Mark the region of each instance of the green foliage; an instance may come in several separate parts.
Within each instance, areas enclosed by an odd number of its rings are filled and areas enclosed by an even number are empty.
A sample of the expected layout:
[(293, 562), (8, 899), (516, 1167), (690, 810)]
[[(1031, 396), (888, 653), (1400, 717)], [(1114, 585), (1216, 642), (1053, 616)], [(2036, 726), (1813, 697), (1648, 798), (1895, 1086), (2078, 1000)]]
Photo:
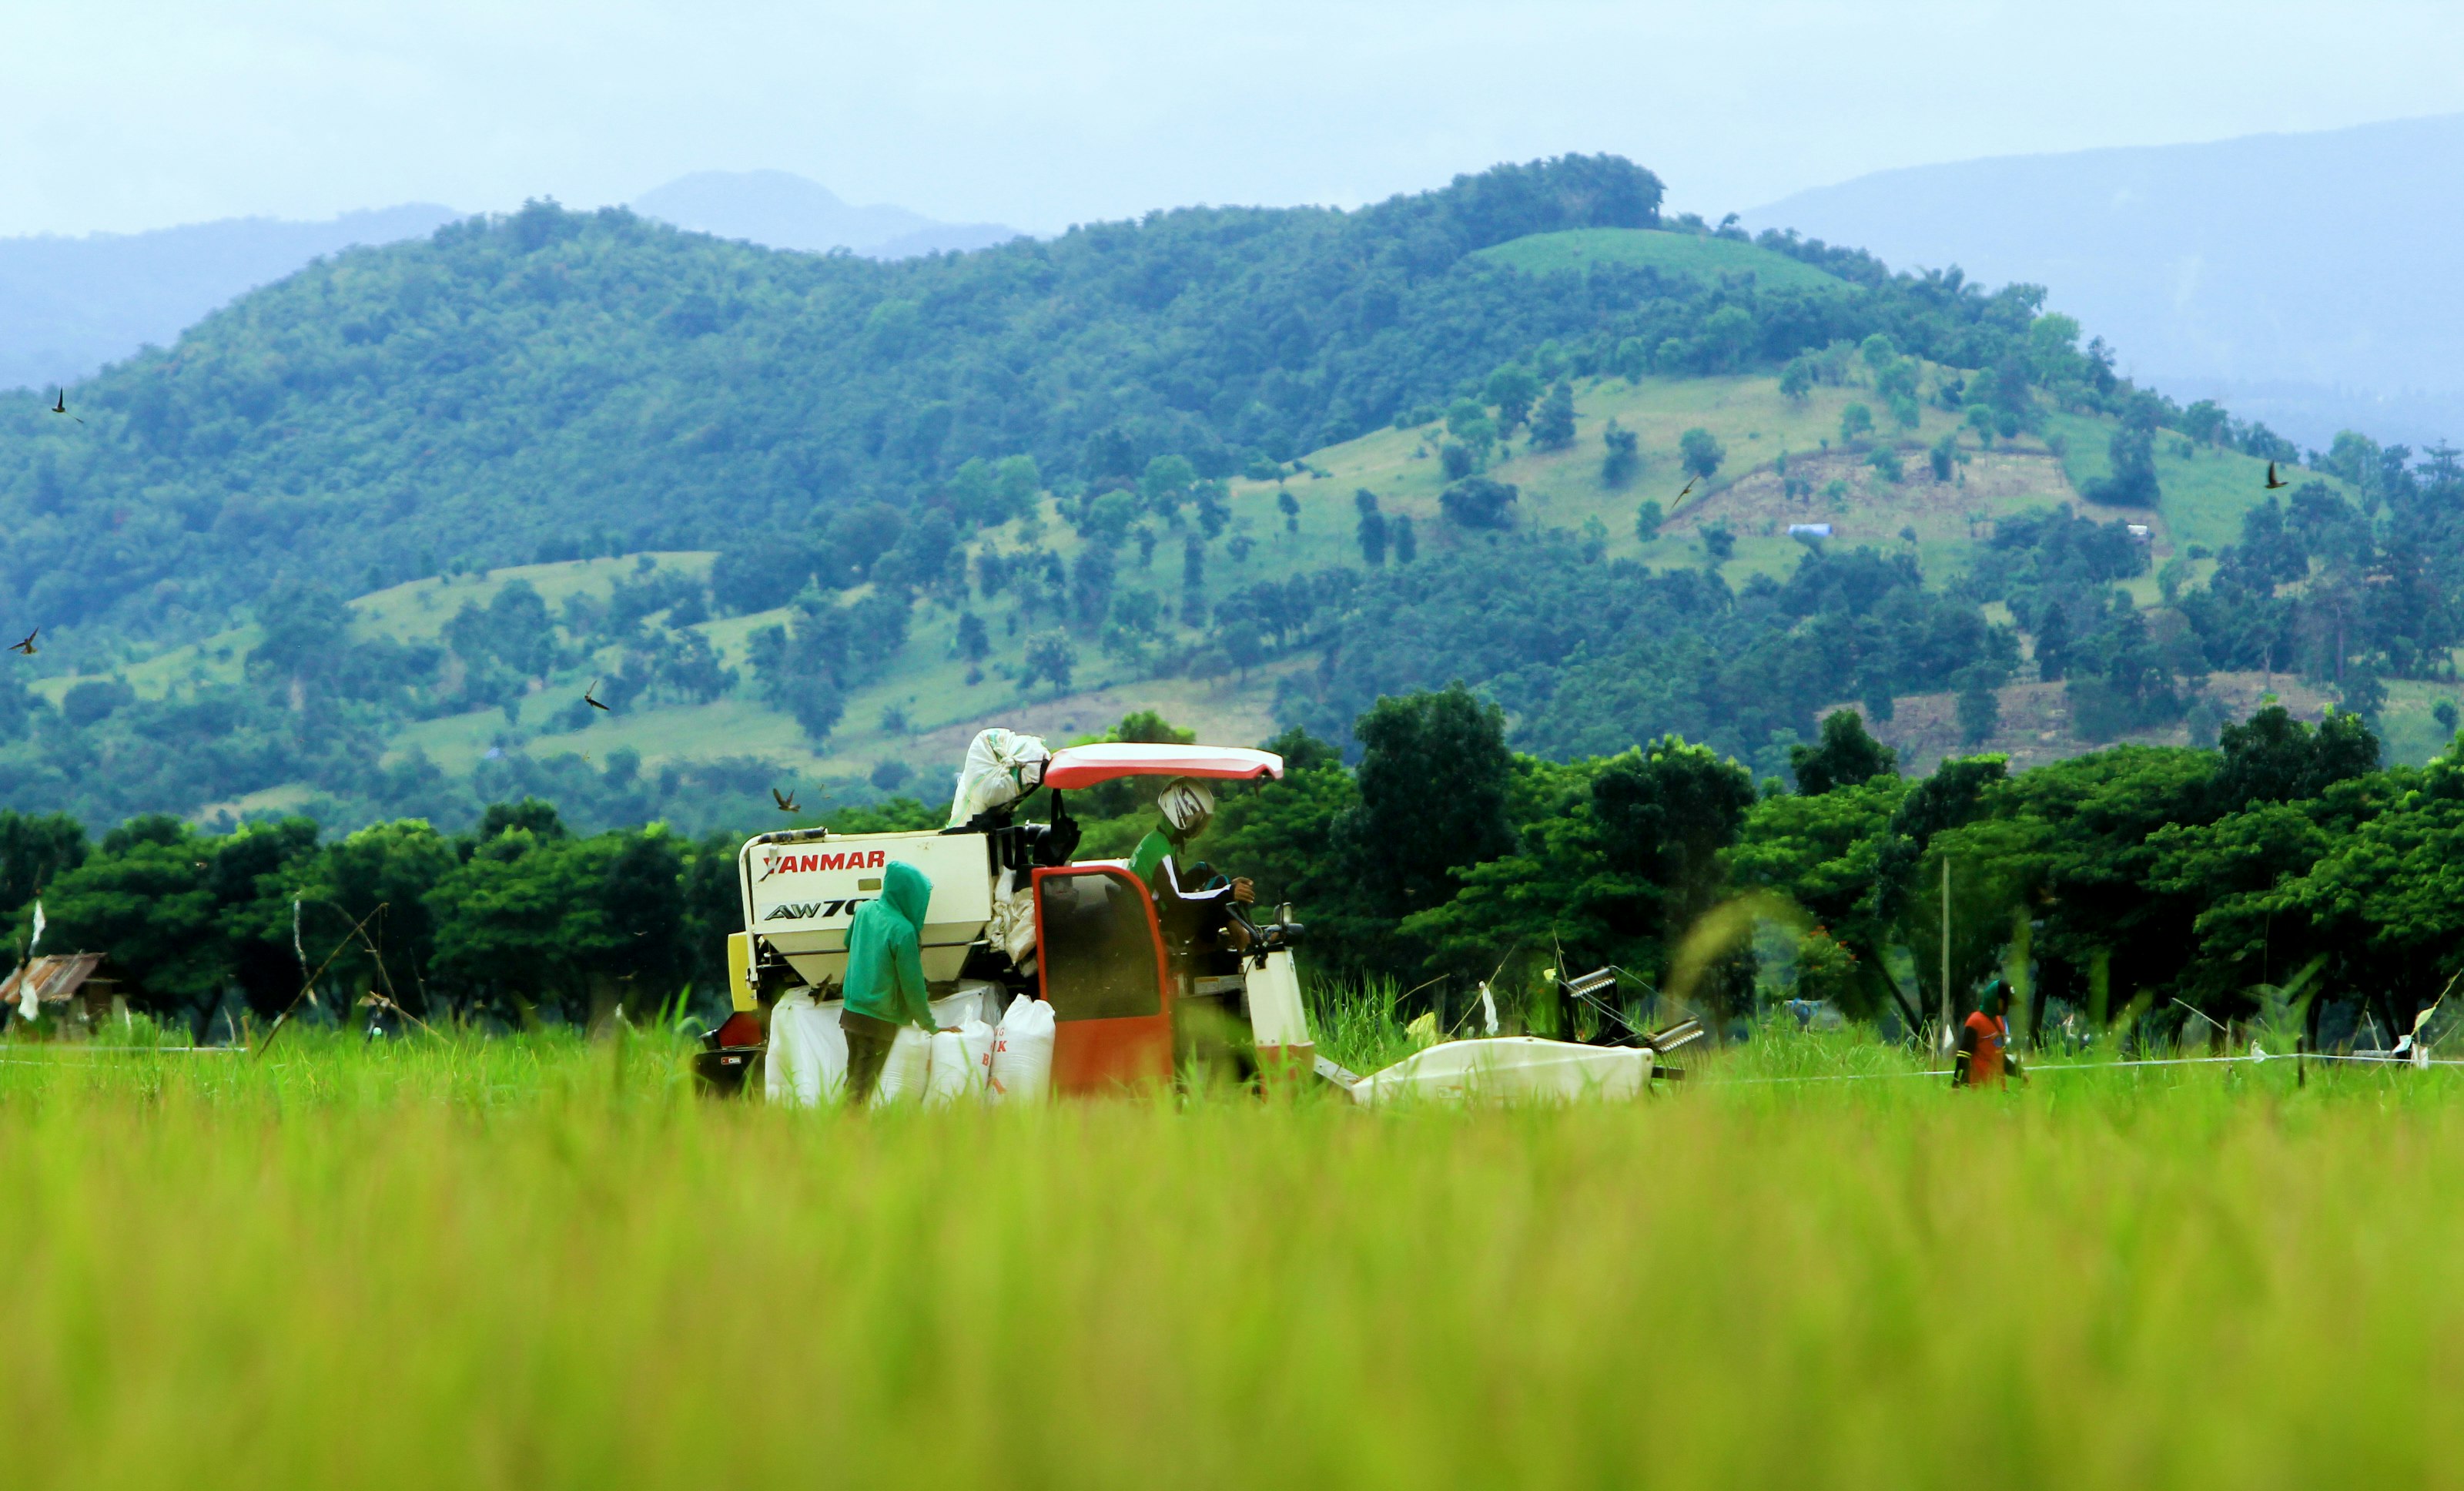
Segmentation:
[(1947, 482), (1952, 478), (1954, 463), (1957, 458), (1956, 434), (1947, 432), (1930, 446), (1927, 455), (1930, 469), (1935, 482)]
[(1570, 274), (1606, 278), (1623, 272), (1647, 271), (1671, 281), (1682, 278), (1710, 288), (1748, 274), (1766, 291), (1798, 292), (1826, 297), (1847, 294), (1849, 286), (1844, 279), (1773, 247), (1640, 228), (1593, 228), (1536, 234), (1476, 252), (1476, 259), (1511, 267), (1530, 275)]
[(2280, 704), (2270, 704), (2242, 723), (2225, 725), (2219, 743), (2221, 762), (2213, 782), (2216, 806), (2229, 812), (2251, 804), (2280, 802), (2318, 797), (2338, 782), (2359, 777), (2378, 768), (2379, 743), (2356, 714), (2332, 714), (2315, 729), (2292, 717)]
[[(1507, 364), (1497, 368), (1488, 375), (1483, 389), (1484, 401), (1497, 411), (1495, 430), (1509, 434), (1524, 422), (1540, 390), (1540, 383), (1531, 370), (1517, 364)], [(1465, 431), (1449, 420), (1458, 437), (1464, 437)]]
[(1848, 404), (1843, 411), (1840, 425), (1840, 437), (1843, 443), (1852, 445), (1870, 434), (1874, 427), (1871, 410), (1860, 401)]
[(1756, 794), (1751, 775), (1741, 764), (1670, 735), (1640, 750), (1630, 751), (1605, 763), (1593, 786), (1594, 801), (1605, 836), (1608, 865), (1640, 875), (1656, 888), (1662, 935), (1680, 933), (1713, 903), (1721, 879), (1720, 855), (1736, 839)]
[(1352, 727), (1364, 751), (1357, 777), (1359, 803), (1337, 829), (1358, 878), (1360, 901), (1373, 913), (1396, 922), (1452, 897), (1451, 871), (1497, 857), (1513, 847), (1513, 832), (1506, 812), (1510, 764), (1503, 711), (1456, 684), (1441, 692), (1378, 700)]
[(1841, 709), (1823, 718), (1818, 744), (1791, 747), (1788, 762), (1802, 795), (1821, 795), (1839, 788), (1859, 786), (1878, 776), (1897, 776), (1897, 751), (1874, 739), (1857, 711)]
[(1707, 430), (1697, 427), (1683, 432), (1679, 441), (1681, 461), (1684, 470), (1694, 478), (1707, 479), (1716, 473), (1726, 457), (1726, 451)]
[(2154, 508), (2161, 498), (2155, 467), (2152, 433), (2145, 429), (2126, 426), (2113, 433), (2109, 447), (2110, 475), (2088, 482), (2082, 494), (2088, 501), (2112, 505)]
[(1468, 528), (1491, 529), (1507, 527), (1512, 523), (1511, 508), (1519, 497), (1517, 486), (1480, 477), (1470, 477), (1450, 484), (1440, 494), (1440, 505), (1444, 515), (1458, 525)]
[(1356, 538), (1364, 563), (1374, 567), (1385, 565), (1388, 545), (1387, 518), (1379, 511), (1375, 495), (1364, 488), (1355, 492), (1355, 507), (1357, 514)]
[(1020, 679), (1023, 686), (1030, 686), (1039, 679), (1051, 682), (1056, 693), (1067, 692), (1077, 662), (1077, 654), (1065, 632), (1047, 631), (1031, 637), (1026, 646)]
[(1555, 450), (1570, 447), (1575, 439), (1575, 416), (1572, 386), (1561, 379), (1552, 387), (1532, 419), (1532, 445), (1537, 450)]
[(833, 602), (815, 597), (812, 604), (800, 606), (790, 627), (772, 626), (755, 632), (750, 638), (750, 657), (756, 680), (768, 701), (795, 717), (807, 738), (818, 744), (825, 741), (844, 714), (846, 688), (858, 678), (857, 640), (848, 613)]
[(2000, 705), (1993, 676), (1984, 669), (1963, 670), (1955, 704), (1955, 710), (1963, 744), (1972, 748), (1990, 739), (2000, 726)]
[[(1190, 526), (1242, 562), (1257, 536), (1229, 527), (1225, 477), (1283, 472), (1313, 446), (1480, 394), (1436, 455), (1455, 481), (1476, 478), (1504, 420), (1554, 443), (1577, 379), (1782, 368), (1799, 396), (1869, 375), (1879, 401), (1973, 397), (1988, 424), (2125, 412), (2243, 449), (2264, 432), (2137, 394), (2023, 287), (1991, 297), (1953, 277), (1893, 276), (1865, 256), (1784, 236), (1656, 232), (1658, 183), (1623, 162), (1572, 158), (1495, 171), (1359, 211), (1174, 211), (987, 252), (891, 264), (774, 254), (549, 204), (317, 265), (77, 391), (90, 426), (30, 418), (0, 440), (0, 510), (11, 517), (18, 593), (86, 648), (249, 618), (263, 635), (238, 682), (89, 678), (54, 706), (0, 687), (0, 797), (20, 810), (67, 804), (99, 822), (152, 807), (239, 815), (281, 788), (337, 823), (415, 814), (458, 827), (490, 796), (552, 790), (583, 825), (731, 812), (761, 769), (525, 761), (524, 733), (599, 723), (580, 685), (622, 712), (724, 698), (735, 680), (699, 616), (797, 606), (753, 640), (752, 692), (796, 716), (818, 746), (908, 630), (1006, 586), (1029, 633), (1063, 631), (1140, 671), (1254, 664), (1308, 648), (1329, 664), (1277, 674), (1280, 716), (1341, 734), (1368, 679), (1432, 686), (1425, 643), (1354, 657), (1336, 586), (1276, 568), (1277, 599), (1230, 611), (1307, 617), (1290, 626), (1177, 637), (1114, 555)], [(1520, 721), (1551, 718), (1571, 753), (1607, 754), (1679, 724), (1770, 770), (1779, 731), (1807, 732), (1817, 667), (1856, 654), (1859, 696), (1977, 662), (1981, 626), (1886, 664), (1890, 644), (1792, 613), (1793, 644), (1744, 579), (1728, 598), (1750, 622), (1721, 622), (1717, 604), (1633, 600), (1608, 609), (1683, 624), (1642, 645), (1563, 616), (1470, 645)], [(507, 584), (414, 645), (363, 635), (325, 580), (683, 545), (720, 550), (710, 584), (664, 570), (558, 608)], [(2287, 590), (2298, 621), (2246, 606), (2200, 645), (2241, 654), (2299, 640), (2300, 672), (2342, 679), (2355, 705), (2439, 656), (2436, 571), (2370, 609), (2368, 641), (2326, 658), (2316, 618), (2335, 598)], [(2085, 714), (2104, 728), (2182, 708), (2193, 662), (2065, 593), (2057, 612), (2086, 656)], [(504, 748), (465, 783), (400, 746), (406, 723), (500, 709)], [(2345, 441), (2335, 456), (2395, 513), (2433, 509), (2374, 446)], [(1368, 568), (1417, 568), (1410, 523), (1393, 512), (1357, 532)], [(986, 566), (979, 527), (1034, 509), (1019, 558)], [(1494, 559), (1446, 569), (1472, 595), (1525, 590)], [(1173, 600), (1193, 628), (1224, 597), (1189, 584)], [(1715, 476), (1726, 456), (1705, 431), (1687, 475)], [(960, 622), (959, 654), (989, 666), (990, 634)], [(1071, 524), (1058, 555), (1035, 544), (1052, 516)], [(1445, 603), (1397, 591), (1420, 623)], [(1530, 258), (1616, 244), (1577, 265)], [(1896, 638), (1921, 630), (1898, 613), (1875, 625)]]
[(1433, 553), (1409, 570), (1331, 571), (1253, 586), (1225, 598), (1218, 624), (1262, 637), (1272, 652), (1295, 651), (1341, 635), (1322, 666), (1285, 688), (1283, 719), (1336, 740), (1381, 695), (1460, 679), (1494, 693), (1514, 718), (1516, 744), (1561, 758), (1614, 754), (1637, 740), (1677, 732), (1773, 774), (1785, 768), (1785, 748), (1771, 742), (1811, 737), (1816, 709), (1840, 698), (1942, 691), (1961, 668), (1984, 661), (2007, 672), (2016, 654), (2015, 637), (1987, 624), (1973, 603), (1926, 590), (1912, 554), (1835, 549), (1806, 555), (1785, 586), (1750, 580), (1744, 590), (1751, 605), (1697, 570), (1645, 572), (1628, 560), (1589, 563), (1573, 536), (1542, 533), (1503, 539), (1497, 551)]
[(83, 825), (65, 813), (27, 814), (11, 810), (0, 810), (0, 916), (11, 916), (50, 883), (82, 864), (89, 851)]
[[(134, 818), (104, 836), (83, 862), (44, 885), (44, 951), (102, 951), (113, 960), (138, 1010), (199, 1035), (235, 994), (261, 1024), (294, 1008), (312, 974), (318, 996), (296, 1012), (311, 1019), (355, 1022), (363, 990), (388, 995), (416, 1015), (525, 1020), (543, 1013), (574, 1021), (622, 1003), (638, 1017), (668, 1003), (689, 980), (715, 995), (723, 973), (717, 944), (738, 925), (733, 835), (693, 844), (659, 827), (578, 837), (547, 803), (528, 799), (494, 805), (473, 836), (450, 839), (417, 819), (378, 824), (321, 846), (315, 824), (297, 818), (211, 836), (162, 816)], [(20, 945), (30, 935), (31, 902), (16, 911)], [(916, 826), (903, 811), (893, 826)]]
[(1606, 451), (1602, 467), (1602, 482), (1612, 489), (1621, 489), (1631, 481), (1639, 466), (1639, 436), (1636, 432), (1623, 429), (1613, 416), (1602, 434)]

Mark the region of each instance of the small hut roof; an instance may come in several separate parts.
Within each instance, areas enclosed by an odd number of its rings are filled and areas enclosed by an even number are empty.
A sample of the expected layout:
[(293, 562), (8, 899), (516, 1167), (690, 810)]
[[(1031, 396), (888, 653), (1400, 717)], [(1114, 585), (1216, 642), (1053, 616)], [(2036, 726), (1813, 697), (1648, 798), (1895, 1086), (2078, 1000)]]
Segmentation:
[(9, 973), (5, 980), (0, 980), (0, 1006), (14, 1005), (22, 1001), (24, 984), (31, 979), (39, 1003), (65, 1002), (75, 997), (84, 984), (96, 975), (105, 957), (102, 953), (81, 952), (69, 954), (40, 956)]

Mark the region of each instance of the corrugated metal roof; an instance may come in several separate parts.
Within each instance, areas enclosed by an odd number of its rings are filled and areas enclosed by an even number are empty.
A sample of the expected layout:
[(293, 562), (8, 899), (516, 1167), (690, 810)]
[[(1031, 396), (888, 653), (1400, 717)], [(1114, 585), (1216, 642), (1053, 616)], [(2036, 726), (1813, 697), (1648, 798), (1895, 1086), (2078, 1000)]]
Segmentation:
[(39, 1003), (65, 1002), (75, 997), (83, 984), (94, 975), (105, 956), (101, 953), (82, 952), (70, 954), (41, 956), (11, 971), (0, 984), (0, 1005), (15, 1005), (21, 1000), (24, 982), (31, 978)]

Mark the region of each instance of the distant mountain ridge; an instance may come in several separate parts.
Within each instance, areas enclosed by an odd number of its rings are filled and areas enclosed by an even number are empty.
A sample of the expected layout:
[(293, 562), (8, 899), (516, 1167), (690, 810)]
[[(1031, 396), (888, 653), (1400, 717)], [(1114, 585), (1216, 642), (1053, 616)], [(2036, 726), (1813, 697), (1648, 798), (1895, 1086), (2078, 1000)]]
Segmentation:
[[(321, 256), (422, 237), (467, 214), (438, 204), (415, 203), (349, 212), (319, 222), (248, 216), (130, 234), (0, 237), (0, 388), (45, 388), (77, 383), (149, 345), (168, 346), (185, 330), (247, 292), (281, 280)], [(895, 205), (852, 206), (818, 184), (784, 171), (700, 172), (678, 178), (635, 199), (634, 211), (681, 228), (775, 248), (823, 252), (839, 247), (883, 261), (988, 247), (1022, 235), (1003, 224), (942, 222)]]
[(821, 252), (843, 248), (872, 258), (898, 259), (931, 253), (982, 249), (1021, 235), (1017, 230), (992, 223), (944, 223), (894, 205), (854, 206), (809, 179), (781, 170), (693, 172), (640, 195), (630, 205), (635, 211), (677, 227), (780, 249)]
[(371, 590), (445, 569), (649, 549), (742, 547), (799, 567), (848, 549), (830, 526), (938, 509), (973, 524), (997, 505), (971, 461), (1030, 456), (1048, 486), (1138, 485), (1154, 461), (1177, 456), (1196, 478), (1265, 468), (1446, 401), (1534, 348), (1590, 372), (1641, 352), (1672, 374), (1760, 366), (1889, 323), (1935, 360), (1983, 367), (2026, 327), (2030, 305), (2010, 296), (1927, 297), (1854, 254), (1818, 266), (1858, 279), (1849, 293), (1766, 288), (1618, 263), (1535, 276), (1470, 255), (1535, 233), (1655, 226), (1661, 184), (1627, 160), (1572, 156), (1493, 169), (1359, 210), (1182, 208), (969, 254), (884, 262), (849, 255), (780, 252), (685, 232), (618, 207), (578, 213), (539, 200), (510, 215), (468, 218), (419, 240), (340, 255), (205, 318), (168, 349), (128, 360), (70, 392), (83, 425), (46, 416), (42, 393), (0, 395), (0, 519), (12, 529), (0, 581), (58, 628), (92, 622), (166, 638), (220, 629), (239, 608), (288, 583)]
[(128, 234), (45, 235), (0, 238), (0, 389), (75, 383), (149, 345), (166, 345), (206, 315), (248, 291), (288, 277), (318, 256), (354, 246), (376, 246), (426, 235), (462, 213), (436, 204), (406, 204), (308, 223), (262, 217), (234, 218)]
[(1795, 194), (1742, 215), (1752, 229), (1793, 229), (1835, 242), (1853, 242), (1897, 265), (1959, 266), (1974, 278), (2047, 285), (2050, 308), (2069, 313), (2120, 350), (2124, 370), (2184, 401), (2215, 396), (2318, 449), (2348, 424), (2385, 440), (2464, 439), (2464, 369), (2452, 349), (2464, 336), (2464, 210), (2443, 187), (2464, 170), (2464, 114), (2198, 144), (1977, 160), (1882, 172)]

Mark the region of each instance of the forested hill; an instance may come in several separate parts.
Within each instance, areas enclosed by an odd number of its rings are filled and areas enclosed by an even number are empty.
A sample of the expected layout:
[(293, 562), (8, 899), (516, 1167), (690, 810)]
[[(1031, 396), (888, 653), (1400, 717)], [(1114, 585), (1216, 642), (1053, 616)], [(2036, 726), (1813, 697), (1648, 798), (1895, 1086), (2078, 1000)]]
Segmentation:
[(1076, 229), (1057, 239), (896, 263), (768, 251), (676, 231), (616, 210), (573, 214), (548, 203), (447, 226), (426, 240), (341, 254), (216, 313), (179, 340), (68, 390), (69, 419), (24, 393), (0, 402), (0, 511), (13, 539), (0, 564), (11, 617), (89, 635), (194, 636), (229, 621), (271, 590), (304, 582), (345, 595), (454, 568), (657, 548), (797, 547), (858, 508), (944, 506), (959, 529), (1000, 516), (991, 485), (952, 481), (970, 457), (1033, 456), (1041, 482), (1065, 495), (1136, 477), (1157, 456), (1181, 455), (1201, 478), (1251, 470), (1404, 416), (1425, 419), (1495, 367), (1554, 340), (1576, 373), (1631, 365), (1682, 373), (1771, 367), (1799, 351), (1885, 331), (1902, 348), (1956, 367), (1991, 368), (2019, 355), (2039, 293), (2023, 286), (1990, 295), (1951, 275), (1892, 276), (1865, 256), (1766, 235), (1795, 273), (1767, 278), (1604, 256), (1577, 274), (1535, 273), (1480, 251), (1543, 232), (1658, 226), (1661, 185), (1649, 171), (1614, 157), (1570, 157), (1497, 169), (1353, 211), (1193, 208)]

